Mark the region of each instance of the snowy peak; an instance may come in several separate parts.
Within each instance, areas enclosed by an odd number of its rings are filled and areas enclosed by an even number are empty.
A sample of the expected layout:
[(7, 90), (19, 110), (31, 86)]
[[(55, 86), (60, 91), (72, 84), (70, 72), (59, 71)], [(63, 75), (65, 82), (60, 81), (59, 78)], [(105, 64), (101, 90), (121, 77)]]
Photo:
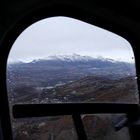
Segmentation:
[(55, 55), (47, 57), (46, 60), (54, 60), (67, 61), (71, 62), (72, 61), (87, 61), (92, 60), (95, 58), (88, 56), (83, 56), (78, 54), (75, 54), (71, 55)]
[(109, 58), (105, 58), (101, 56), (97, 57), (96, 59), (103, 61), (107, 61), (113, 63), (115, 63), (119, 61)]
[(108, 58), (106, 58), (99, 56), (101, 57), (93, 57), (84, 55), (80, 55), (75, 53), (71, 55), (54, 55), (46, 57), (44, 60), (53, 60), (64, 61), (69, 62), (80, 61), (84, 61), (85, 62), (99, 60), (104, 62), (108, 61), (106, 62), (115, 63), (119, 61)]

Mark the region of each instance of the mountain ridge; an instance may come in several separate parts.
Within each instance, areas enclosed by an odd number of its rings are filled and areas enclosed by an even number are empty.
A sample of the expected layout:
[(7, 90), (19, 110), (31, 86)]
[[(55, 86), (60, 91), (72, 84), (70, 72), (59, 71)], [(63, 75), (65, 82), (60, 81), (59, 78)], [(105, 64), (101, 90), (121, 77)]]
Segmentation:
[(14, 62), (9, 60), (9, 64), (25, 63), (35, 63), (41, 61), (59, 61), (57, 60), (62, 61), (70, 62), (79, 61), (84, 61), (86, 62), (94, 60), (106, 61), (114, 63), (120, 62), (124, 63), (128, 63), (133, 64), (133, 62), (130, 63), (130, 62), (115, 60), (116, 59), (106, 58), (101, 56), (97, 57), (94, 57), (86, 55), (80, 55), (75, 53), (71, 55), (51, 55), (47, 57), (36, 59), (34, 59), (28, 62), (25, 62), (21, 60), (18, 60)]

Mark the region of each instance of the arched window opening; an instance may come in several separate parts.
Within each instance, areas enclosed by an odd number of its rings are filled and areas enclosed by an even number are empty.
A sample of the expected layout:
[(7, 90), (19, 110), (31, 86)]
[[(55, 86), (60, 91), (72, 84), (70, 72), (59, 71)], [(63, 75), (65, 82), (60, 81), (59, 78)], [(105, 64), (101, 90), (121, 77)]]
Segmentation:
[[(26, 104), (69, 103), (73, 102), (82, 103), (104, 102), (123, 103), (138, 103), (138, 97), (137, 80), (135, 68), (135, 60), (132, 48), (129, 42), (123, 38), (115, 34), (100, 28), (76, 19), (65, 17), (52, 17), (36, 22), (25, 30), (23, 32), (14, 43), (10, 52), (7, 64), (7, 87), (10, 107), (16, 104)], [(45, 138), (48, 140), (70, 139), (75, 140), (77, 139), (76, 132), (71, 120), (71, 116), (63, 116), (61, 117), (52, 117), (35, 119), (35, 118), (29, 120), (25, 119), (19, 120), (13, 119), (13, 125), (14, 139), (22, 139), (26, 140), (30, 137), (38, 139), (37, 137), (41, 137), (41, 140)], [(109, 115), (108, 116), (102, 115), (83, 115), (83, 120), (89, 139), (106, 139), (109, 137), (112, 139), (120, 140), (125, 137), (129, 140), (128, 134), (128, 130), (123, 130), (116, 134), (113, 130), (112, 124), (113, 120), (120, 117)], [(63, 125), (69, 126), (65, 127), (58, 126), (56, 131), (54, 129), (61, 120)], [(94, 121), (100, 125), (92, 127)], [(99, 126), (103, 127), (102, 124), (104, 124), (105, 129), (103, 130)], [(92, 133), (95, 129), (97, 132)], [(123, 137), (119, 136), (123, 134)]]

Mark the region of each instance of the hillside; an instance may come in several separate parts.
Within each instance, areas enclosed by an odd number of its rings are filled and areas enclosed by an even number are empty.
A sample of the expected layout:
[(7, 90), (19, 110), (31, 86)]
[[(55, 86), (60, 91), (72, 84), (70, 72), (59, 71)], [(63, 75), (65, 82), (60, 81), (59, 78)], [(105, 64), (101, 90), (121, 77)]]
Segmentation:
[(138, 97), (137, 95), (138, 91), (137, 90), (137, 86), (135, 78), (131, 77), (123, 78), (116, 80), (117, 79), (110, 80), (109, 78), (90, 76), (77, 80), (68, 84), (49, 89), (43, 89), (40, 98), (40, 100), (45, 100), (47, 97), (46, 103), (47, 101), (50, 102), (136, 102)]

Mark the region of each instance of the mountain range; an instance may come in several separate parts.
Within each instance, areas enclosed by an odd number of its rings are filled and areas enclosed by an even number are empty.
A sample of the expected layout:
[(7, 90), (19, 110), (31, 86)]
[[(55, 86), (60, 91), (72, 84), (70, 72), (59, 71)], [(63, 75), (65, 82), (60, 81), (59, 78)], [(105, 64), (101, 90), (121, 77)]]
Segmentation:
[(135, 64), (126, 62), (116, 61), (112, 59), (105, 58), (99, 57), (101, 58), (94, 58), (90, 56), (83, 56), (76, 54), (72, 54), (74, 55), (62, 55), (50, 56), (43, 59), (36, 59), (30, 62), (26, 63), (20, 61), (20, 62), (8, 64), (8, 71), (13, 70), (13, 72), (16, 71), (20, 72), (22, 68), (22, 73), (25, 69), (25, 73), (27, 71), (32, 73), (40, 71), (41, 73), (44, 72), (45, 69), (46, 73), (52, 73), (54, 74), (58, 72), (64, 74), (70, 72), (73, 74), (82, 75), (91, 75), (89, 74), (96, 75), (100, 75), (107, 76), (111, 75), (113, 78), (116, 74), (118, 77), (123, 76), (128, 76), (132, 75), (135, 76)]

